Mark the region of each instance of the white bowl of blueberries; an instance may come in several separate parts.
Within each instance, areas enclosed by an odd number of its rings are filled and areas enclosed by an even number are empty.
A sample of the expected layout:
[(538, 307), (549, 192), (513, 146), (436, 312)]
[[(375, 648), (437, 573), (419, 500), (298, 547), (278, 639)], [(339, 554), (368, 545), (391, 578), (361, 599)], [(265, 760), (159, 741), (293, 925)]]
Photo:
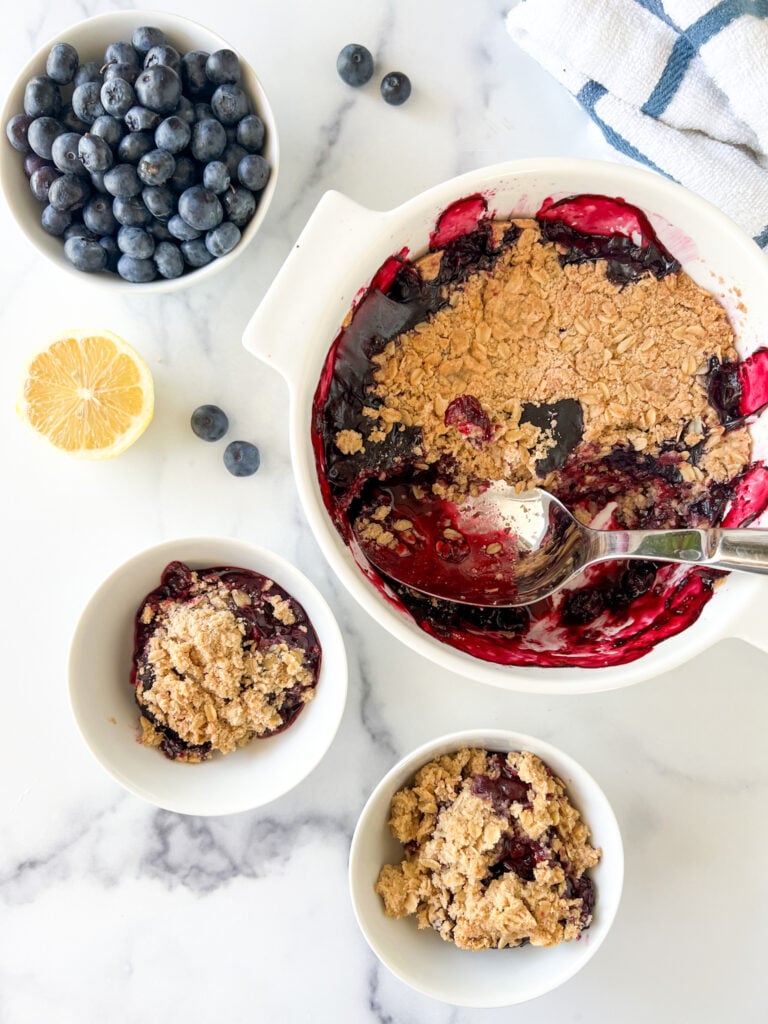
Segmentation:
[(253, 239), (266, 214), (275, 189), (278, 167), (278, 136), (271, 108), (254, 70), (221, 37), (188, 19), (156, 11), (124, 11), (96, 16), (65, 31), (41, 48), (27, 63), (6, 100), (2, 116), (7, 139), (0, 145), (0, 178), (6, 201), (21, 229), (36, 248), (61, 268), (105, 286), (160, 291), (186, 286), (222, 269)]

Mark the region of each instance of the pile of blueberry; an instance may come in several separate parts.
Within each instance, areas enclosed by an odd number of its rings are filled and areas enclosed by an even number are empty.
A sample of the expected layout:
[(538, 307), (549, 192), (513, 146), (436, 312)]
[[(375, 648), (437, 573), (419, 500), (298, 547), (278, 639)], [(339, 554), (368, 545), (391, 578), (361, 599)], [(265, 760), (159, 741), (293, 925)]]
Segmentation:
[[(225, 412), (216, 405), (206, 404), (196, 408), (192, 414), (190, 422), (194, 434), (204, 441), (213, 442), (220, 440), (229, 430), (229, 421)], [(229, 443), (223, 453), (224, 465), (231, 474), (239, 477), (250, 476), (258, 471), (261, 459), (258, 447), (248, 441), (236, 440)]]
[(82, 62), (76, 49), (68, 43), (55, 44), (47, 58), (45, 72), (26, 83), (23, 114), (14, 115), (5, 127), (10, 144), (22, 154), (31, 192), (42, 205), (41, 222), (45, 231), (64, 240), (64, 256), (74, 268), (87, 272), (110, 271), (133, 283), (178, 277), (234, 250), (244, 227), (253, 216), (271, 171), (263, 154), (265, 127), (240, 83), (241, 66), (233, 50), (178, 52), (158, 27), (137, 27), (130, 42), (111, 42), (101, 60)]

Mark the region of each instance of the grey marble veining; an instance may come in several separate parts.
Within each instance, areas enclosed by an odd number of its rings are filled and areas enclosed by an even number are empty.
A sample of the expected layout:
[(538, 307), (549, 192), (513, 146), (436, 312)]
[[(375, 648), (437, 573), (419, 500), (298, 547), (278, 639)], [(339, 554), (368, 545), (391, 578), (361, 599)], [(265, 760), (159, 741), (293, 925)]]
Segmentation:
[[(509, 693), (469, 682), (407, 651), (359, 608), (330, 570), (306, 525), (291, 472), (287, 438), (287, 388), (277, 373), (255, 361), (241, 346), (242, 331), (323, 192), (334, 187), (373, 209), (389, 209), (427, 186), (471, 168), (507, 159), (546, 155), (614, 157), (581, 109), (506, 36), (500, 0), (309, 4), (308, 0), (266, 0), (255, 9), (231, 0), (210, 7), (190, 0), (182, 12), (230, 38), (255, 66), (273, 104), (280, 128), (282, 159), (278, 191), (259, 238), (225, 277), (162, 298), (102, 298), (51, 271), (30, 248), (3, 206), (0, 210), (0, 310), (0, 419), (5, 533), (3, 614), (5, 645), (0, 830), (0, 1024), (230, 1020), (324, 1024), (607, 1024), (764, 1022), (768, 1014), (768, 987), (763, 964), (766, 887), (761, 851), (768, 841), (767, 656), (733, 639), (666, 676), (619, 692), (558, 698)], [(350, 697), (335, 742), (310, 777), (273, 805), (239, 815), (207, 819), (171, 815), (121, 791), (85, 749), (71, 719), (66, 693), (67, 646), (81, 607), (104, 576), (135, 551), (168, 538), (209, 533), (242, 536), (291, 558), (310, 576), (336, 610), (348, 646)], [(408, 750), (441, 733), (480, 725), (510, 727), (554, 742), (584, 763), (614, 803), (626, 844), (627, 871), (623, 904), (607, 942), (583, 972), (556, 991), (522, 1007), (482, 1012), (443, 1005), (411, 991), (379, 964), (356, 925), (347, 890), (347, 856), (357, 816), (378, 779)], [(109, 464), (76, 464), (45, 449), (22, 429), (12, 409), (23, 360), (54, 332), (69, 326), (108, 326), (137, 346), (151, 365), (156, 387), (156, 418), (142, 442)], [(33, 50), (75, 20), (128, 5), (110, 0), (33, 0), (8, 7), (0, 40), (0, 83), (5, 93)], [(192, 408), (208, 400), (225, 406), (236, 435), (259, 442), (264, 462), (256, 478), (236, 481), (221, 466), (221, 448), (199, 442), (187, 427)], [(377, 75), (366, 88), (352, 92), (335, 75), (336, 54), (349, 41), (366, 43), (377, 56)], [(388, 108), (377, 93), (380, 74), (397, 68), (412, 76), (414, 94), (403, 108)]]

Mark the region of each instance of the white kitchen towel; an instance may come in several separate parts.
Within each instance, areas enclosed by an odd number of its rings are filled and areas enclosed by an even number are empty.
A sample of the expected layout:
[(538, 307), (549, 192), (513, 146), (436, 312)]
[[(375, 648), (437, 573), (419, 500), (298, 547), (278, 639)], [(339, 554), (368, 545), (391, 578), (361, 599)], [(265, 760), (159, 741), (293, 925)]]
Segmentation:
[(607, 141), (626, 157), (644, 163), (710, 200), (744, 229), (768, 252), (768, 0), (575, 0), (522, 0), (508, 12), (506, 25), (514, 41), (571, 91), (602, 131)]

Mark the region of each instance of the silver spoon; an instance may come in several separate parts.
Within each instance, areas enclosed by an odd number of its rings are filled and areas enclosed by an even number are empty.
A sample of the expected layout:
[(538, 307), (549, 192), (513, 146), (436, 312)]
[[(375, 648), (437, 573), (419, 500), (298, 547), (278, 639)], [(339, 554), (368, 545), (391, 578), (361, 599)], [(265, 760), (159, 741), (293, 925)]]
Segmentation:
[(408, 531), (396, 549), (361, 542), (365, 555), (373, 566), (397, 581), (432, 597), (480, 606), (505, 607), (532, 604), (555, 593), (589, 565), (613, 559), (640, 559), (768, 574), (768, 529), (741, 529), (594, 530), (579, 523), (556, 497), (538, 488), (521, 494), (500, 481), (478, 496), (461, 503), (454, 531), (466, 547), (466, 555), (447, 561), (429, 544), (408, 548)]

